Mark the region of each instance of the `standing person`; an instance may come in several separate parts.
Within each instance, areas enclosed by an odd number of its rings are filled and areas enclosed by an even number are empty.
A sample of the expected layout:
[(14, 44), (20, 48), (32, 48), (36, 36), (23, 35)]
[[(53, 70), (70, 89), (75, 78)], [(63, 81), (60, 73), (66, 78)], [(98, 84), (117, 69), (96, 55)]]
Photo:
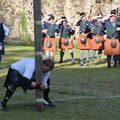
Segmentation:
[(4, 85), (5, 88), (6, 86), (6, 92), (3, 100), (0, 104), (0, 108), (4, 111), (8, 111), (7, 104), (8, 101), (11, 97), (17, 88), (18, 87), (22, 87), (25, 92), (26, 92), (27, 89), (41, 89), (43, 90), (48, 88), (48, 87), (47, 83), (50, 72), (54, 67), (54, 62), (50, 59), (43, 60), (42, 67), (43, 77), (43, 81), (41, 83), (36, 81), (35, 80), (33, 76), (34, 76), (35, 70), (35, 59), (33, 58), (26, 58), (24, 59), (23, 59), (15, 63), (11, 64), (11, 65), (8, 72)]
[[(118, 52), (120, 48), (118, 47), (120, 46), (115, 44), (119, 44), (119, 35), (117, 31), (117, 12), (116, 10), (112, 10), (110, 14), (111, 15), (106, 18), (109, 18), (105, 20), (106, 33), (107, 37), (105, 44), (105, 53), (107, 56), (107, 67), (109, 68), (113, 67), (111, 65), (112, 58), (113, 56), (114, 67), (117, 67), (118, 56), (120, 53), (120, 52)], [(112, 49), (112, 53), (110, 53), (110, 49)], [(110, 47), (109, 45), (110, 43)]]
[(63, 60), (65, 49), (67, 49), (70, 55), (71, 59), (71, 64), (74, 64), (75, 60), (74, 62), (74, 54), (72, 49), (73, 47), (73, 42), (74, 36), (73, 36), (75, 31), (74, 31), (73, 27), (69, 24), (65, 16), (63, 16), (60, 21), (57, 22), (58, 25), (59, 23), (59, 30), (60, 28), (59, 34), (60, 38), (59, 42), (60, 54), (60, 59), (59, 63), (63, 63)]
[(8, 36), (9, 32), (9, 29), (4, 23), (0, 22), (0, 64), (2, 60), (2, 55), (6, 54), (5, 53), (4, 42), (5, 37)]
[(90, 24), (86, 17), (86, 13), (85, 12), (81, 12), (80, 14), (80, 18), (77, 20), (76, 25), (77, 26), (79, 26), (79, 33), (80, 39), (78, 39), (78, 47), (80, 50), (80, 66), (83, 66), (84, 64), (84, 53), (86, 50), (86, 65), (90, 65), (89, 64), (90, 51), (89, 51), (91, 47), (90, 44), (90, 40), (91, 39), (87, 38), (87, 36), (90, 31)]
[(57, 25), (55, 23), (53, 14), (49, 14), (48, 17), (48, 18), (47, 22), (43, 24), (44, 28), (43, 26), (43, 31), (46, 31), (46, 36), (44, 42), (44, 48), (43, 49), (45, 50), (46, 58), (50, 58), (50, 59), (54, 60), (54, 53), (56, 50), (56, 40), (55, 36), (58, 34), (59, 30), (57, 29)]
[(101, 61), (102, 53), (102, 51), (104, 43), (104, 37), (103, 37), (105, 33), (105, 28), (104, 23), (100, 20), (102, 19), (102, 15), (98, 14), (95, 18), (94, 16), (93, 19), (91, 26), (93, 37), (91, 41), (92, 56), (92, 61), (94, 61), (95, 57), (96, 49), (98, 52), (98, 61)]
[[(117, 17), (117, 30), (116, 30), (118, 34), (119, 41), (120, 43), (120, 12)], [(120, 67), (120, 54), (118, 57), (118, 64)]]

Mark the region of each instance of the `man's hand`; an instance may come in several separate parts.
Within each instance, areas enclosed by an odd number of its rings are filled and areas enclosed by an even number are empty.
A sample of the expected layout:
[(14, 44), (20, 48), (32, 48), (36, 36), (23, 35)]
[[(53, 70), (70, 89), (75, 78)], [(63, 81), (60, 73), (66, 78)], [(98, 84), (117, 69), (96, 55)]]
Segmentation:
[(47, 83), (43, 82), (36, 82), (36, 89), (42, 89), (43, 90), (48, 88), (48, 87)]
[(46, 82), (42, 82), (41, 85), (41, 89), (43, 89), (43, 90), (48, 88), (48, 86)]
[(34, 80), (31, 84), (31, 87), (37, 89), (42, 89), (43, 90), (48, 88), (48, 86), (46, 82), (40, 82), (38, 81), (34, 82)]
[(116, 27), (118, 28), (115, 30), (120, 31), (120, 27)]

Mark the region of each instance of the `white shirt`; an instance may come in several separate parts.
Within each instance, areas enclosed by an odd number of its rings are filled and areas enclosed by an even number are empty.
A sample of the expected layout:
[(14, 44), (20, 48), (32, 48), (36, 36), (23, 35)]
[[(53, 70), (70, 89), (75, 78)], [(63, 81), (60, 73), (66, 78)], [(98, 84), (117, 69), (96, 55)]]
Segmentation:
[[(27, 58), (23, 59), (17, 62), (12, 64), (11, 67), (11, 68), (16, 70), (23, 76), (29, 79), (29, 81), (32, 77), (35, 70), (35, 59), (33, 58)], [(47, 82), (50, 72), (46, 72), (48, 73), (44, 73), (43, 76), (43, 81), (46, 82)]]
[(5, 31), (5, 36), (8, 36), (9, 32), (9, 28), (5, 25), (3, 23), (4, 33)]

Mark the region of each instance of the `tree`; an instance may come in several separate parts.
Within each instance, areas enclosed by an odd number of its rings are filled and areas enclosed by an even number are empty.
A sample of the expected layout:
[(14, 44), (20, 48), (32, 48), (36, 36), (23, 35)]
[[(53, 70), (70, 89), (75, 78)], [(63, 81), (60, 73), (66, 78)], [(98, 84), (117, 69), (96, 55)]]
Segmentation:
[[(34, 16), (34, 33), (35, 49), (35, 75), (36, 81), (37, 81), (41, 82), (43, 77), (41, 76), (43, 76), (42, 71), (42, 55), (40, 54), (42, 49), (42, 36), (41, 32), (42, 28), (41, 21), (41, 0), (33, 0)], [(39, 111), (43, 110), (43, 104), (42, 100), (43, 96), (43, 92), (41, 90), (37, 89), (36, 92), (36, 101), (37, 105), (36, 103), (37, 110), (41, 110)]]

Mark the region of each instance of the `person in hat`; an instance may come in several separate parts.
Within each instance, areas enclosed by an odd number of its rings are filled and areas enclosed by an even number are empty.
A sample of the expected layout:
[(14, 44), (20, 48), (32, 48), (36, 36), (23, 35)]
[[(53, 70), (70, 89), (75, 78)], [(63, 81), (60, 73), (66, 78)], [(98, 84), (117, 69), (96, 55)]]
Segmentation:
[(7, 37), (9, 33), (9, 29), (1, 20), (0, 23), (0, 64), (2, 60), (2, 55), (5, 55), (5, 51), (4, 42), (5, 37)]
[[(53, 15), (54, 14), (48, 14), (48, 17), (46, 22), (44, 22), (43, 27), (43, 32), (44, 30), (46, 35), (43, 48), (45, 48), (45, 50), (46, 58), (50, 58), (50, 59), (54, 60), (54, 53), (56, 49), (56, 40), (55, 36), (58, 35), (59, 30), (56, 24), (55, 23), (54, 19), (55, 19)], [(55, 46), (54, 48), (52, 47)]]
[[(79, 36), (81, 36), (82, 36), (82, 38), (80, 37), (80, 46), (79, 45), (80, 53), (80, 66), (83, 66), (84, 64), (84, 53), (86, 50), (86, 63), (87, 67), (89, 64), (90, 50), (89, 52), (90, 48), (90, 43), (89, 38), (86, 37), (88, 33), (89, 33), (91, 28), (90, 29), (90, 24), (86, 17), (86, 13), (85, 12), (81, 12), (80, 15), (79, 19), (76, 21), (75, 25), (78, 26), (79, 26)], [(85, 40), (84, 44), (83, 41), (81, 41), (82, 40), (83, 37)]]
[[(119, 36), (117, 32), (116, 33), (117, 25), (117, 12), (115, 9), (111, 11), (109, 16), (108, 16), (106, 20), (103, 21), (105, 21), (106, 33), (108, 39), (106, 39), (106, 41), (107, 43), (107, 40), (118, 39), (119, 39)], [(112, 66), (117, 67), (118, 60), (116, 59), (118, 59), (118, 55), (110, 54), (112, 55), (107, 55), (107, 67), (109, 68), (113, 67), (111, 66), (113, 62), (114, 65)]]
[(42, 65), (43, 79), (41, 83), (36, 81), (35, 80), (35, 59), (33, 58), (25, 58), (23, 59), (18, 61), (12, 64), (11, 65), (8, 71), (4, 85), (5, 89), (6, 87), (6, 92), (4, 97), (1, 103), (0, 104), (0, 109), (2, 109), (4, 111), (8, 111), (7, 104), (8, 101), (14, 93), (15, 91), (18, 87), (22, 87), (22, 88), (26, 93), (26, 90), (31, 89), (39, 89), (44, 90), (48, 88), (47, 82), (49, 77), (50, 72), (54, 67), (54, 63), (51, 59), (47, 59), (43, 60)]
[(92, 56), (92, 61), (94, 61), (95, 57), (96, 50), (98, 50), (98, 61), (101, 61), (102, 53), (102, 51), (104, 43), (104, 37), (103, 37), (105, 33), (105, 28), (104, 23), (100, 20), (102, 19), (102, 15), (100, 14), (96, 15), (98, 16), (92, 17), (93, 21), (92, 20), (91, 27), (93, 36), (91, 42)]
[[(62, 18), (56, 23), (59, 25), (59, 38), (60, 36), (59, 42), (60, 54), (60, 58), (59, 63), (63, 63), (63, 59), (65, 51), (65, 49), (67, 49), (70, 55), (71, 59), (71, 64), (74, 64), (75, 60), (74, 62), (74, 54), (72, 48), (73, 48), (73, 42), (74, 36), (73, 38), (74, 32), (75, 32), (73, 27), (69, 24), (65, 16), (60, 17)], [(68, 47), (64, 48), (63, 49), (62, 44), (65, 44), (63, 45), (67, 44), (66, 45), (66, 46), (70, 44), (72, 45), (69, 49), (69, 47), (67, 48)], [(66, 38), (67, 42), (65, 43), (66, 42), (62, 43), (62, 39), (63, 40), (65, 41)]]

